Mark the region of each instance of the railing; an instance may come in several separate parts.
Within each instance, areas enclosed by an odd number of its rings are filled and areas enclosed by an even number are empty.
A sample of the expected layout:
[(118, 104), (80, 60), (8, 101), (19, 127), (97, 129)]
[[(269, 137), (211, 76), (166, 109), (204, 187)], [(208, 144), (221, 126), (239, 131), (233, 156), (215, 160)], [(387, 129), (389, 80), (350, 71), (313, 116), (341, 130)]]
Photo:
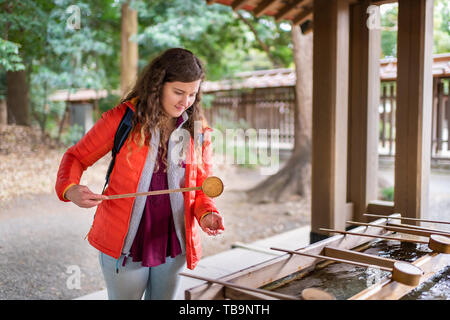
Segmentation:
[[(450, 160), (449, 126), (450, 122), (450, 109), (449, 88), (450, 78), (441, 78), (435, 77), (433, 83), (433, 98), (432, 121), (432, 129), (431, 156), (432, 160)], [(396, 99), (396, 81), (383, 81), (381, 85), (380, 109), (379, 107), (380, 121), (379, 128), (380, 132), (379, 137), (379, 154), (382, 156), (395, 156), (395, 121)]]
[[(280, 144), (282, 148), (289, 149), (293, 147), (294, 139), (294, 123), (295, 89), (292, 85), (284, 87), (278, 87), (215, 91), (207, 93), (214, 95), (211, 107), (204, 110), (208, 121), (214, 126), (221, 128), (236, 128), (273, 129), (279, 129)], [(432, 145), (431, 155), (432, 160), (450, 159), (449, 129), (450, 125), (450, 107), (449, 90), (450, 78), (435, 77), (433, 82)], [(396, 81), (382, 81), (379, 111), (380, 120), (379, 125), (379, 156), (395, 156), (395, 121), (396, 99)]]

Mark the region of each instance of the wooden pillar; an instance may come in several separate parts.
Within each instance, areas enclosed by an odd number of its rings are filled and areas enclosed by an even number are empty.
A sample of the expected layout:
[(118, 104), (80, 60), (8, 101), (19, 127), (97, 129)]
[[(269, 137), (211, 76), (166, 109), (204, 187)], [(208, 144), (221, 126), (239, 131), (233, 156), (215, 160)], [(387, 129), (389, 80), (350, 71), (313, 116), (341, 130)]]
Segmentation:
[(395, 192), (394, 199), (396, 211), (407, 217), (419, 218), (427, 216), (428, 204), (428, 185), (430, 166), (432, 98), (432, 69), (433, 29), (433, 0), (399, 0), (398, 35), (398, 59), (396, 133), (395, 180)]
[(311, 242), (322, 239), (324, 233), (320, 233), (318, 229), (322, 227), (343, 229), (345, 225), (347, 204), (346, 206), (347, 148), (348, 95), (349, 36), (349, 6), (348, 1), (331, 0), (315, 0), (314, 5), (313, 66), (313, 104), (312, 181), (311, 185), (312, 195)]
[(350, 68), (349, 91), (349, 119), (348, 174), (348, 201), (353, 203), (353, 218), (357, 221), (365, 221), (366, 217), (362, 215), (367, 211), (369, 201), (377, 199), (378, 144), (378, 126), (379, 118), (378, 109), (380, 102), (380, 77), (381, 33), (379, 28), (369, 28), (366, 23), (368, 18), (367, 9), (372, 1), (366, 0), (351, 6), (350, 39)]

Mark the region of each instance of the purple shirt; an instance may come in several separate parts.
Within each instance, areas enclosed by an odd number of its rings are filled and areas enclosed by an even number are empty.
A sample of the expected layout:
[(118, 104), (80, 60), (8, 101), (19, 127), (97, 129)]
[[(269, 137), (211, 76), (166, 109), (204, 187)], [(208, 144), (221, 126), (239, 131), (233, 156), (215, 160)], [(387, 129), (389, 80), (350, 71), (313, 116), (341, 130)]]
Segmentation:
[[(147, 198), (142, 218), (130, 251), (130, 255), (133, 261), (142, 261), (142, 266), (153, 267), (165, 263), (167, 255), (173, 258), (181, 253), (181, 247), (175, 231), (169, 194), (147, 196)], [(152, 191), (169, 189), (167, 177), (166, 167), (162, 160), (160, 147), (158, 153), (158, 160), (159, 166), (158, 171), (153, 172), (149, 190)], [(177, 128), (181, 123), (183, 118), (179, 117), (177, 121)]]

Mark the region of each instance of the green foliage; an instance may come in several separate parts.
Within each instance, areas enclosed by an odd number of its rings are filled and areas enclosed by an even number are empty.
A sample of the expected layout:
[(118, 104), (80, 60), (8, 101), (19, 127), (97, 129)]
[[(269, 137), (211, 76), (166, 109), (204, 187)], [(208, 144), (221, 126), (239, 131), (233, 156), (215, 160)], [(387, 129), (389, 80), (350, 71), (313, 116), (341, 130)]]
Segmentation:
[(214, 102), (215, 96), (212, 94), (203, 94), (202, 97), (202, 108), (205, 109), (210, 109), (212, 106), (213, 100)]
[(391, 187), (387, 187), (381, 190), (382, 196), (382, 200), (389, 201), (394, 201), (394, 188), (392, 185)]
[(434, 21), (434, 53), (443, 53), (450, 52), (450, 2), (447, 0), (435, 0)]
[[(109, 110), (115, 106), (119, 104), (120, 100), (120, 96), (110, 93), (109, 95), (104, 98), (100, 99), (98, 102), (99, 114), (94, 116), (97, 116), (95, 117), (101, 116), (101, 114)], [(95, 119), (95, 121), (97, 120), (99, 119)]]
[(71, 146), (73, 145), (81, 139), (83, 135), (83, 127), (77, 124), (73, 124), (75, 125), (70, 126), (68, 130), (62, 135), (61, 140), (66, 146)]
[(381, 34), (381, 41), (382, 57), (397, 57), (397, 39), (398, 31), (397, 33), (398, 11), (398, 4), (396, 3), (394, 4), (389, 4), (381, 6), (381, 25), (382, 29)]
[(24, 70), (25, 66), (23, 65), (22, 60), (19, 53), (20, 44), (9, 41), (0, 38), (0, 67), (7, 71), (15, 71)]
[[(164, 1), (160, 0), (148, 1), (139, 0), (132, 3), (139, 11), (139, 33), (137, 40), (139, 44), (140, 60), (139, 66), (143, 67), (157, 54), (170, 47), (184, 47), (191, 50), (205, 62), (208, 80), (217, 80), (231, 76), (236, 72), (253, 70), (261, 68), (272, 68), (270, 61), (257, 42), (248, 26), (238, 19), (230, 7), (217, 4), (209, 5), (203, 0), (180, 0)], [(279, 65), (286, 66), (292, 61), (292, 53), (288, 46), (290, 42), (290, 31), (282, 28), (280, 23), (275, 23), (272, 18), (249, 18), (250, 23), (256, 28), (261, 39), (270, 47), (272, 55), (279, 61)], [(247, 63), (256, 61), (254, 64)]]
[[(447, 0), (434, 0), (434, 22), (433, 39), (434, 43), (433, 50), (434, 54), (450, 52), (450, 2)], [(382, 28), (381, 35), (382, 57), (397, 57), (397, 41), (398, 3), (381, 5), (381, 24)]]

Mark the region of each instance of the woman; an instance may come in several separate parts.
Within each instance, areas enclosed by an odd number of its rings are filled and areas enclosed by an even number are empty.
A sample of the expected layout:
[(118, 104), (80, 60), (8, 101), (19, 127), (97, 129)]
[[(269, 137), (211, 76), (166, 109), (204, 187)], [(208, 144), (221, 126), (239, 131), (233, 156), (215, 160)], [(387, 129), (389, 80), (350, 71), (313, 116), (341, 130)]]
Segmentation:
[[(175, 193), (152, 196), (107, 200), (107, 195), (201, 186), (205, 178), (211, 175), (211, 130), (203, 119), (200, 104), (201, 96), (200, 87), (205, 75), (202, 64), (191, 51), (175, 48), (166, 51), (155, 59), (144, 69), (131, 92), (119, 105), (103, 114), (101, 118), (79, 142), (67, 150), (60, 163), (55, 189), (61, 201), (71, 201), (84, 209), (98, 205), (88, 237), (89, 243), (99, 250), (99, 260), (106, 283), (109, 299), (140, 299), (145, 291), (144, 299), (174, 299), (179, 283), (178, 273), (186, 266), (193, 270), (201, 257), (201, 245), (195, 219), (207, 235), (218, 235), (224, 230), (223, 219), (212, 201), (201, 190), (182, 193)], [(117, 128), (128, 107), (134, 111), (131, 131), (126, 142), (117, 155), (108, 186), (103, 194), (95, 194), (86, 186), (78, 185), (83, 172), (112, 149)]]

